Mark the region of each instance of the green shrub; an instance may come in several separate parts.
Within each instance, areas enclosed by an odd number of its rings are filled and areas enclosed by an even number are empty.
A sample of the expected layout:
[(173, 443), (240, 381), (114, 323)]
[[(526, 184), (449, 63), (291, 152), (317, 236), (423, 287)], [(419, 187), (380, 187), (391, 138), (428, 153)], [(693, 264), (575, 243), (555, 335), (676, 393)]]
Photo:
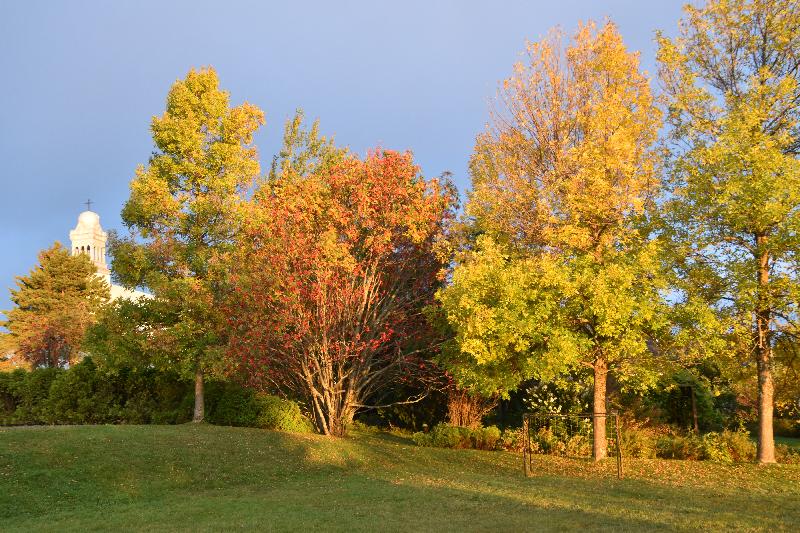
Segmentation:
[(524, 444), (524, 432), (523, 428), (506, 428), (501, 434), (498, 445), (500, 449), (511, 451), (522, 451)]
[(254, 397), (255, 402), (258, 408), (258, 415), (255, 422), (255, 427), (284, 431), (304, 433), (313, 432), (314, 428), (310, 420), (304, 416), (298, 404), (295, 402), (270, 395), (261, 393), (257, 393)]
[(490, 426), (485, 428), (479, 428), (473, 431), (473, 435), (475, 440), (475, 448), (486, 450), (496, 450), (501, 434), (500, 430), (495, 426)]
[(564, 454), (568, 456), (574, 456), (583, 457), (592, 455), (592, 443), (588, 435), (580, 433), (573, 435), (566, 440), (564, 444)]
[(657, 454), (657, 440), (653, 432), (647, 429), (640, 428), (636, 429), (631, 428), (620, 432), (620, 447), (623, 457), (638, 458), (646, 458), (648, 459), (655, 458)]
[(15, 413), (20, 402), (20, 395), (25, 382), (27, 372), (21, 369), (17, 369), (12, 372), (0, 372), (0, 425), (9, 425), (15, 423)]
[[(194, 400), (192, 384), (171, 372), (159, 371), (153, 368), (98, 368), (89, 357), (67, 369), (47, 368), (30, 371), (18, 370), (8, 373), (0, 372), (0, 424), (97, 424), (101, 423), (172, 424), (187, 422), (191, 419)], [(207, 419), (210, 423), (238, 426), (247, 426), (297, 432), (313, 432), (313, 425), (302, 413), (297, 403), (246, 389), (234, 383), (208, 382), (205, 395)]]
[(501, 432), (496, 426), (492, 426), (484, 428), (480, 427), (473, 429), (445, 424), (437, 424), (428, 433), (420, 432), (412, 434), (411, 438), (416, 445), (426, 447), (455, 448), (471, 448), (487, 450), (496, 450), (501, 440)]
[(749, 433), (743, 430), (737, 431), (724, 430), (720, 435), (722, 441), (728, 449), (733, 462), (750, 462), (754, 461), (756, 454), (756, 445), (751, 438)]
[(531, 446), (534, 453), (538, 453), (563, 456), (566, 455), (567, 449), (566, 443), (567, 437), (562, 438), (558, 431), (558, 427), (552, 428), (541, 428), (535, 433), (531, 435)]
[(774, 432), (775, 436), (795, 438), (800, 438), (800, 420), (785, 418), (776, 418), (773, 420), (774, 428)]
[(462, 448), (462, 435), (461, 428), (447, 424), (437, 424), (431, 431), (432, 446), (444, 448)]
[(50, 423), (51, 417), (47, 411), (46, 404), (52, 382), (66, 370), (58, 368), (45, 368), (26, 373), (18, 391), (18, 403), (11, 423), (18, 424), (33, 424)]
[(756, 450), (755, 445), (746, 431), (730, 431), (726, 430), (722, 432), (712, 432), (699, 436), (692, 434), (685, 436), (674, 434), (666, 434), (658, 437), (656, 444), (657, 457), (668, 459), (697, 460), (707, 460), (723, 464), (729, 464), (752, 461), (755, 457)]
[(245, 427), (252, 427), (256, 426), (260, 413), (260, 403), (256, 400), (255, 393), (251, 390), (230, 384), (216, 384), (215, 390), (208, 395), (207, 410), (208, 414), (206, 418), (208, 422), (219, 425)]
[(433, 446), (432, 436), (431, 433), (420, 432), (416, 432), (412, 434), (412, 441), (418, 446), (425, 447), (429, 447)]
[(778, 444), (775, 449), (775, 453), (777, 462), (787, 464), (800, 464), (800, 449), (795, 448), (784, 444)]
[(732, 464), (734, 461), (731, 453), (725, 441), (719, 433), (711, 432), (702, 436), (701, 440), (702, 452), (702, 459), (723, 464)]
[(735, 432), (726, 430), (720, 433), (714, 432), (708, 433), (702, 436), (701, 440), (702, 446), (702, 459), (724, 464), (732, 464), (735, 462), (742, 462), (751, 461), (755, 458), (756, 450), (755, 445), (750, 438), (749, 433), (742, 431)]
[(656, 441), (656, 454), (658, 458), (689, 460), (697, 460), (701, 459), (703, 454), (701, 441), (695, 436), (683, 436), (675, 434), (666, 434), (658, 437)]

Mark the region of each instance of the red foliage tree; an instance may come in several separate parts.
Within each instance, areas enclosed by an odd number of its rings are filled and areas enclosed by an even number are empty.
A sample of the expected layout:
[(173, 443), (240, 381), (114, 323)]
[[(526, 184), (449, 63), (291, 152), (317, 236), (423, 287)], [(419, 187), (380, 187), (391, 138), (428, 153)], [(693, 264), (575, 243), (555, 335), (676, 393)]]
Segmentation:
[(306, 399), (316, 426), (322, 434), (341, 435), (366, 400), (378, 398), (389, 384), (409, 382), (428, 372), (429, 364), (421, 356), (428, 327), (421, 310), (432, 301), (442, 264), (435, 250), (457, 199), (453, 188), (446, 182), (421, 178), (410, 154), (384, 151), (369, 154), (365, 160), (351, 157), (310, 175), (271, 182), (256, 194), (234, 260), (231, 297), (228, 306), (231, 325), (230, 358), (255, 388), (278, 388)]

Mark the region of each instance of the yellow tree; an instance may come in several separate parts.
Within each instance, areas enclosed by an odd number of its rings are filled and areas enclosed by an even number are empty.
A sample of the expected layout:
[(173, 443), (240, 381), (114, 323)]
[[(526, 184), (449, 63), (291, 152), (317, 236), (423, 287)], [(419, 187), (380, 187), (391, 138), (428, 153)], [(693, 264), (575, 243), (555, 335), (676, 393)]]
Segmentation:
[(682, 269), (699, 292), (704, 292), (722, 317), (730, 320), (725, 334), (733, 333), (739, 346), (745, 346), (750, 365), (755, 364), (759, 387), (758, 410), (759, 427), (758, 462), (775, 462), (772, 421), (774, 396), (773, 353), (778, 329), (796, 322), (800, 280), (797, 274), (797, 252), (800, 245), (800, 129), (800, 52), (800, 4), (793, 0), (711, 0), (702, 8), (687, 6), (679, 38), (660, 37), (659, 61), (668, 104), (674, 154), (671, 177), (671, 201), (666, 205), (672, 231), (686, 258)]
[(565, 48), (559, 32), (527, 46), (527, 61), (516, 64), (513, 76), (502, 83), (499, 106), (493, 113), (490, 129), (478, 137), (471, 167), (474, 188), (466, 208), (472, 230), (485, 235), (459, 255), (451, 286), (438, 294), (444, 313), (455, 333), (455, 343), (444, 357), (458, 377), (474, 379), (483, 393), (506, 389), (533, 375), (554, 376), (576, 363), (592, 368), (594, 387), (594, 457), (605, 458), (606, 374), (611, 370), (630, 376), (635, 361), (649, 358), (645, 332), (657, 315), (658, 289), (654, 279), (655, 250), (640, 226), (646, 205), (656, 191), (659, 156), (653, 147), (661, 121), (646, 77), (639, 69), (638, 54), (628, 52), (613, 23), (598, 27), (592, 23), (581, 26)]
[(168, 353), (167, 358), (177, 369), (194, 376), (195, 398), (194, 422), (202, 421), (204, 414), (204, 373), (215, 368), (226, 341), (225, 317), (219, 309), (222, 274), (215, 269), (214, 257), (231, 249), (241, 220), (240, 208), (261, 170), (252, 136), (264, 120), (263, 111), (248, 103), (231, 108), (229, 92), (220, 89), (216, 71), (207, 68), (189, 71), (185, 79), (176, 81), (167, 97), (165, 114), (152, 119), (151, 129), (156, 149), (146, 166), (139, 166), (130, 185), (130, 196), (122, 211), (122, 220), (132, 232), (128, 239), (115, 239), (112, 245), (114, 273), (128, 286), (145, 285), (153, 291), (156, 301), (146, 306), (162, 319), (154, 326), (149, 351)]

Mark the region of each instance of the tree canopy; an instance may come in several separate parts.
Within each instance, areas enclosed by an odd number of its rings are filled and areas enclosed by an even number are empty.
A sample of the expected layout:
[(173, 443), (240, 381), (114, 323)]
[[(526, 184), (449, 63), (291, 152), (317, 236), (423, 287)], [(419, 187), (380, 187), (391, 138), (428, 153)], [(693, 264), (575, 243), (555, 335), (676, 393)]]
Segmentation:
[(241, 206), (260, 172), (256, 148), (252, 145), (254, 133), (265, 120), (262, 111), (248, 103), (231, 108), (229, 93), (220, 89), (216, 71), (207, 68), (189, 71), (185, 79), (177, 81), (168, 92), (165, 114), (153, 118), (151, 128), (156, 149), (146, 166), (140, 166), (130, 185), (131, 194), (122, 211), (122, 219), (131, 232), (130, 237), (114, 240), (112, 247), (114, 273), (126, 286), (144, 285), (152, 290), (159, 305), (170, 309), (156, 315), (174, 318), (160, 325), (159, 335), (150, 336), (158, 350), (167, 339), (179, 369), (194, 374), (196, 385), (195, 421), (203, 419), (203, 372), (215, 366), (226, 340), (223, 316), (219, 310), (221, 279), (213, 269), (213, 258), (231, 248), (241, 221)]
[(380, 398), (389, 384), (413, 379), (426, 365), (418, 352), (426, 348), (423, 307), (431, 302), (442, 266), (434, 250), (455, 200), (449, 184), (422, 178), (410, 155), (380, 149), (363, 159), (340, 155), (333, 164), (315, 164), (313, 173), (284, 173), (264, 184), (250, 208), (242, 237), (232, 257), (232, 294), (228, 306), (231, 328), (229, 354), (253, 386), (288, 391), (304, 399), (309, 406), (319, 432), (341, 436), (357, 410)]
[[(621, 380), (635, 376), (640, 387), (652, 382), (638, 372), (649, 357), (648, 332), (658, 327), (660, 299), (656, 249), (645, 228), (645, 210), (657, 191), (660, 158), (655, 146), (661, 119), (646, 77), (639, 69), (638, 54), (628, 52), (614, 24), (597, 27), (591, 23), (580, 27), (565, 47), (559, 31), (527, 47), (527, 61), (515, 65), (514, 74), (503, 82), (490, 129), (478, 137), (471, 165), (473, 188), (466, 209), (468, 230), (480, 236), (457, 255), (451, 285), (439, 292), (442, 311), (455, 335), (442, 360), (458, 376), (484, 392), (495, 390), (506, 393), (533, 376), (552, 379), (576, 365), (588, 365), (594, 372), (594, 413), (606, 414), (606, 374), (611, 369)], [(605, 456), (605, 420), (595, 419), (595, 457)]]
[(1, 323), (8, 331), (3, 348), (14, 350), (15, 356), (35, 367), (61, 367), (75, 362), (80, 356), (84, 333), (89, 325), (94, 322), (96, 311), (109, 299), (109, 287), (101, 277), (96, 276), (96, 267), (86, 254), (73, 255), (57, 241), (52, 247), (39, 253), (39, 263), (28, 275), (16, 277), (17, 289), (11, 289), (11, 299), (15, 307), (6, 313), (6, 320)]
[(759, 462), (775, 462), (772, 423), (774, 384), (772, 351), (777, 338), (777, 330), (795, 323), (800, 285), (797, 273), (797, 251), (800, 244), (800, 162), (796, 159), (800, 148), (798, 119), (800, 115), (800, 7), (791, 0), (711, 0), (702, 7), (687, 6), (678, 38), (659, 37), (659, 59), (668, 111), (673, 158), (668, 186), (671, 194), (665, 208), (679, 272), (688, 280), (688, 294), (700, 294), (720, 312), (720, 334), (730, 335), (745, 364), (755, 363), (759, 386)]

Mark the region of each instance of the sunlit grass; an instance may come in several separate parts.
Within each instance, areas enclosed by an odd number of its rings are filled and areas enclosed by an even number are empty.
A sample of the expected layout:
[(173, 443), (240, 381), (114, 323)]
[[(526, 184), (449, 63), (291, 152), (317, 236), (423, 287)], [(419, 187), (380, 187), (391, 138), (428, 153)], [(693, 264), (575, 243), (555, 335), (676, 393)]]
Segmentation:
[(792, 529), (800, 520), (800, 467), (791, 465), (760, 467), (753, 465), (722, 466), (709, 463), (654, 460), (632, 460), (625, 462), (626, 479), (616, 480), (613, 461), (600, 464), (548, 457), (535, 457), (535, 477), (523, 477), (520, 456), (511, 453), (418, 448), (405, 438), (387, 434), (355, 433), (349, 438), (335, 440), (313, 435), (288, 434), (251, 429), (185, 425), (181, 426), (106, 426), (0, 430), (0, 523), (3, 530), (213, 530), (237, 528), (272, 530), (374, 530), (507, 531), (578, 528), (653, 529)]

